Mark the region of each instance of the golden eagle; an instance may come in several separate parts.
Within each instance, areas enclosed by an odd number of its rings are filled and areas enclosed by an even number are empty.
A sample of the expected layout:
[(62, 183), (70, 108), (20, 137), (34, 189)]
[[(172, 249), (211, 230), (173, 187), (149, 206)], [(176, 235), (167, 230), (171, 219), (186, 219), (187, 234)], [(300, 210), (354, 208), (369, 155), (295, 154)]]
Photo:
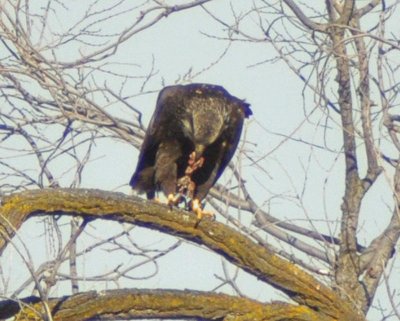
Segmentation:
[(252, 114), (249, 104), (231, 95), (221, 85), (195, 84), (170, 86), (164, 88), (159, 94), (157, 101), (156, 108), (149, 125), (142, 145), (136, 169), (129, 183), (135, 191), (147, 193), (147, 199), (153, 199), (156, 191), (161, 190), (167, 196), (169, 205), (174, 205), (179, 203), (183, 196), (188, 196), (191, 200), (191, 207), (200, 220), (204, 213), (201, 207), (201, 201), (223, 172), (234, 154), (240, 138), (244, 119)]

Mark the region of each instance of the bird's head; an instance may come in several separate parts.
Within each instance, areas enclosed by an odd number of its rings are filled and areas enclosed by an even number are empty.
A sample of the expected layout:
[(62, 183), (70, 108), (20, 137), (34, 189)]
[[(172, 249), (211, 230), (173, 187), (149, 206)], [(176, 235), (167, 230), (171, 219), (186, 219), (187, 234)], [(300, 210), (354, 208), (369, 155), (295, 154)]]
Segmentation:
[(193, 134), (193, 140), (196, 146), (201, 145), (207, 146), (213, 143), (217, 140), (224, 128), (225, 122), (225, 115), (223, 111), (211, 105), (210, 108), (204, 107), (198, 109), (194, 111), (192, 116)]

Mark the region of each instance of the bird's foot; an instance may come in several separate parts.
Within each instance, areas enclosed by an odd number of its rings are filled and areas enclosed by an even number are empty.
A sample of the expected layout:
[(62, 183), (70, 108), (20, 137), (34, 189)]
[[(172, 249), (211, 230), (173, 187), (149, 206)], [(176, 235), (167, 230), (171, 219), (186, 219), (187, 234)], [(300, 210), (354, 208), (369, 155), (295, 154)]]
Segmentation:
[(167, 196), (167, 205), (172, 208), (173, 206), (177, 206), (182, 200), (182, 195), (180, 193), (174, 194), (173, 195), (172, 193)]
[(197, 215), (198, 222), (196, 225), (205, 217), (207, 217), (211, 219), (211, 220), (215, 220), (215, 214), (209, 211), (206, 211), (202, 209), (201, 203), (199, 199), (194, 199), (192, 202), (191, 210)]
[(151, 200), (159, 204), (162, 204), (163, 203), (160, 198), (156, 197), (155, 197)]

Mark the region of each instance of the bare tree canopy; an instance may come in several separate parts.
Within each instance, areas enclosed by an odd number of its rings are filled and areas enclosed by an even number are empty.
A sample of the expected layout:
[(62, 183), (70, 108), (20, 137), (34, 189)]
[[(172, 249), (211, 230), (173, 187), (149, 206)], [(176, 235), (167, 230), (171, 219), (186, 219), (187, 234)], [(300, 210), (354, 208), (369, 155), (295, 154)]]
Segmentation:
[[(130, 320), (143, 318), (253, 320), (400, 320), (398, 245), (400, 234), (400, 184), (399, 97), (400, 3), (396, 1), (329, 0), (317, 4), (292, 0), (243, 2), (202, 0), (86, 1), (4, 1), (0, 5), (0, 319), (27, 320)], [(223, 175), (206, 197), (206, 205), (216, 216), (216, 221), (198, 220), (192, 213), (130, 195), (129, 181), (159, 92), (166, 85), (208, 83), (220, 85), (251, 104), (254, 115), (245, 126), (236, 152)]]

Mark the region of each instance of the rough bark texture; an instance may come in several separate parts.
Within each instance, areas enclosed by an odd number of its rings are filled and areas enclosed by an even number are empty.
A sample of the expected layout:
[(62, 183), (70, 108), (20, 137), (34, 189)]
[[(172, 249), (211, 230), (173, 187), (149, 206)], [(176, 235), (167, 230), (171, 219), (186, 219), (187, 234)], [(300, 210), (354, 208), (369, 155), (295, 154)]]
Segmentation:
[(351, 88), (350, 81), (350, 69), (344, 39), (344, 30), (341, 28), (335, 28), (331, 35), (334, 47), (338, 74), (337, 77), (339, 101), (343, 131), (343, 144), (345, 156), (346, 173), (345, 174), (345, 194), (343, 198), (342, 209), (343, 216), (341, 227), (341, 240), (340, 249), (337, 262), (336, 277), (336, 281), (339, 287), (343, 289), (343, 296), (350, 296), (352, 300), (357, 301), (359, 307), (363, 306), (364, 300), (363, 295), (364, 291), (358, 281), (359, 271), (359, 261), (357, 253), (357, 244), (356, 233), (360, 208), (364, 191), (358, 171), (353, 113)]
[[(345, 155), (345, 193), (343, 198), (342, 209), (341, 240), (339, 253), (337, 259), (336, 282), (341, 291), (343, 298), (347, 297), (354, 302), (360, 310), (367, 311), (371, 303), (372, 293), (368, 293), (368, 288), (360, 280), (362, 269), (357, 251), (357, 231), (360, 212), (362, 202), (370, 187), (374, 183), (381, 171), (377, 161), (371, 122), (371, 107), (368, 68), (368, 60), (363, 37), (358, 37), (359, 23), (359, 16), (354, 15), (354, 1), (344, 1), (339, 21), (342, 25), (332, 27), (330, 32), (336, 64), (338, 89), (338, 94), (343, 136), (343, 147)], [(350, 61), (346, 46), (348, 42), (346, 35), (347, 26), (351, 26), (358, 59), (359, 86), (357, 90), (362, 111), (361, 116), (363, 137), (365, 144), (365, 153), (367, 157), (368, 170), (364, 178), (360, 177), (357, 151), (355, 121), (353, 117), (355, 100), (352, 96), (351, 73)]]
[[(199, 318), (212, 320), (225, 318), (231, 320), (268, 320), (272, 321), (285, 320), (332, 320), (323, 317), (314, 311), (304, 306), (296, 306), (281, 302), (275, 302), (271, 304), (262, 304), (252, 300), (214, 293), (190, 291), (162, 290), (137, 290), (125, 289), (123, 290), (114, 290), (82, 293), (69, 297), (65, 297), (49, 300), (49, 305), (54, 321), (59, 320), (79, 321), (92, 319), (98, 317), (113, 319), (146, 318)], [(17, 320), (39, 320), (44, 312), (38, 298), (32, 297), (23, 300), (27, 305), (22, 310), (16, 302), (8, 302), (0, 303), (0, 319), (18, 313)]]
[[(267, 283), (281, 290), (302, 306), (306, 307), (319, 313), (319, 320), (365, 320), (347, 301), (343, 301), (336, 293), (293, 264), (279, 257), (266, 248), (255, 243), (238, 232), (218, 222), (202, 221), (196, 226), (196, 218), (193, 214), (178, 210), (170, 210), (165, 206), (151, 202), (147, 202), (135, 197), (129, 197), (120, 193), (105, 192), (97, 190), (48, 189), (46, 190), (27, 191), (4, 198), (0, 209), (1, 227), (0, 252), (4, 249), (8, 242), (26, 219), (35, 215), (77, 215), (90, 219), (98, 218), (131, 223), (165, 232), (174, 235), (202, 244), (221, 254), (233, 263)], [(314, 320), (291, 317), (287, 320)]]

